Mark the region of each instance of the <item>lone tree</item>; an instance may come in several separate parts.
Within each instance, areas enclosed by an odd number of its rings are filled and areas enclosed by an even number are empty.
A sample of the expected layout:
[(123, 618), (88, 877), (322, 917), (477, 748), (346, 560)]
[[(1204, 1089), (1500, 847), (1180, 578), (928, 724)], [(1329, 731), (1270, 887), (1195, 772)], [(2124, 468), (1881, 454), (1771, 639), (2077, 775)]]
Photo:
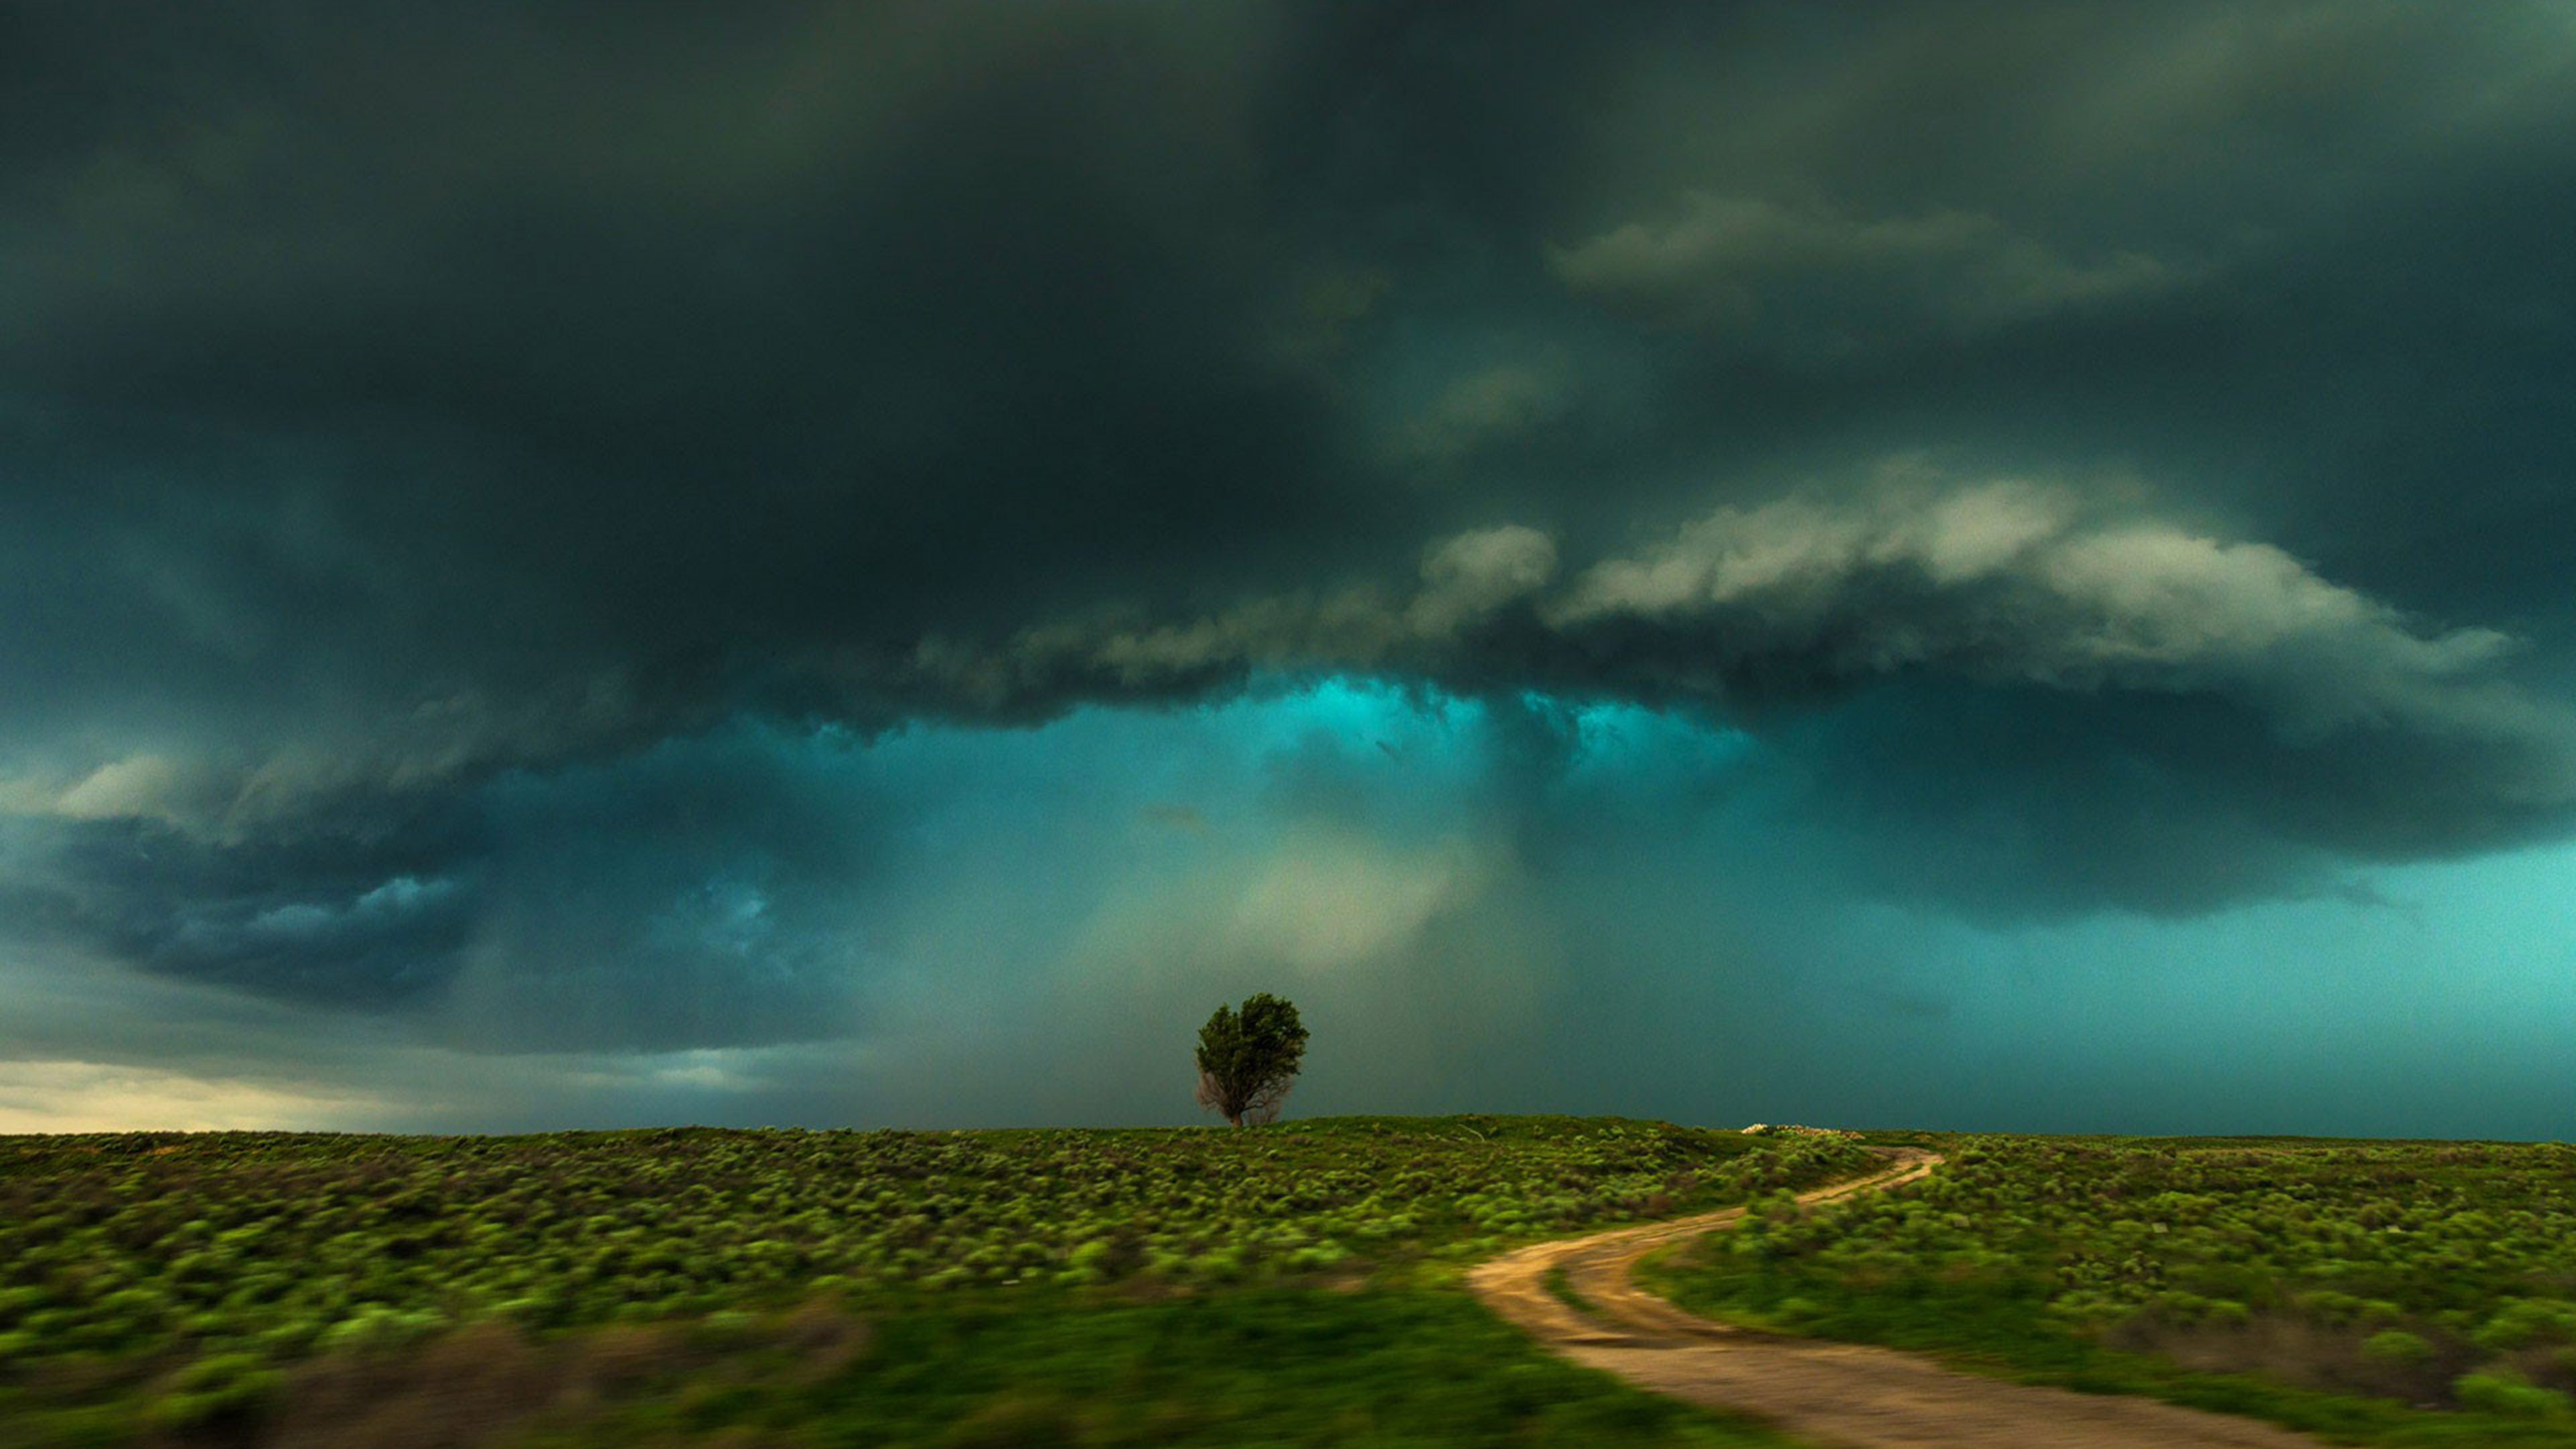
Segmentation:
[(1199, 1031), (1196, 1061), (1200, 1074), (1195, 1098), (1203, 1107), (1217, 1109), (1231, 1126), (1274, 1122), (1297, 1073), (1308, 1036), (1292, 1003), (1264, 992), (1245, 998), (1239, 1010), (1221, 1005)]

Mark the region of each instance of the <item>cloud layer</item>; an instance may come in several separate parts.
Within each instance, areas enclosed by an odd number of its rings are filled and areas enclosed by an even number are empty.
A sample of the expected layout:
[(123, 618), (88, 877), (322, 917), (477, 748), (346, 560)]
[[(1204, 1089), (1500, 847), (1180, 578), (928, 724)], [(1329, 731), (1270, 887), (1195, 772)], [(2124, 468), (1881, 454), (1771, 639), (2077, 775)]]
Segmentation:
[[(1908, 465), (1885, 470), (1854, 499), (1799, 495), (1718, 510), (1621, 554), (1567, 567), (1549, 535), (1518, 524), (1474, 530), (1430, 544), (1411, 592), (1372, 586), (1257, 598), (1190, 621), (1047, 624), (988, 652), (930, 640), (914, 661), (924, 695), (1008, 715), (1069, 698), (1149, 699), (1210, 691), (1257, 671), (1362, 672), (1433, 681), (1453, 690), (1542, 689), (1562, 696), (1690, 707), (1714, 724), (1745, 724), (1793, 707), (1825, 708), (1876, 689), (1942, 682), (2042, 690), (2116, 708), (2122, 695), (2198, 700), (2239, 719), (2228, 747), (2243, 760), (2273, 759), (2295, 779), (2268, 808), (2285, 835), (2370, 856), (2385, 849), (2384, 826), (2336, 808), (2365, 782), (2413, 847), (2500, 844), (2562, 827), (2576, 808), (2576, 716), (2517, 687), (2502, 671), (2516, 645), (2493, 629), (2429, 629), (2386, 603), (2326, 580), (2275, 546), (2213, 537), (2153, 516), (2088, 506), (2075, 490), (2015, 481), (1953, 483)], [(2194, 773), (2204, 737), (2148, 747), (2171, 773)]]
[(2074, 261), (1986, 214), (1952, 210), (1867, 220), (1793, 208), (1767, 199), (1694, 193), (1674, 219), (1662, 224), (1633, 222), (1550, 254), (1551, 266), (1571, 289), (1650, 323), (1696, 327), (1723, 341), (1739, 338), (1818, 362), (1898, 345), (1954, 342), (2033, 320), (2145, 298), (2182, 283), (2182, 269), (2142, 253), (2124, 252), (2094, 261)]
[[(1791, 4), (1453, 7), (1425, 4), (791, 5), (718, 24), (688, 7), (398, 9), (229, 0), (144, 32), (58, 9), (11, 20), (0, 73), (0, 993), (19, 961), (374, 1026), (412, 1049), (575, 1059), (608, 1082), (851, 1041), (904, 1061), (901, 1032), (1028, 985), (1001, 957), (1096, 982), (1195, 953), (1318, 973), (1380, 1007), (1459, 1000), (1481, 970), (1504, 1008), (1457, 1038), (1496, 1042), (1558, 1011), (1614, 840), (1683, 877), (1742, 863), (1704, 838), (1732, 827), (1785, 840), (1803, 892), (2007, 932), (2370, 898), (2372, 869), (2563, 840), (2574, 808), (2576, 444), (2557, 421), (2576, 371), (2576, 30), (2545, 0), (2444, 17), (2402, 4), (2185, 3), (2120, 13), (1982, 1), (1825, 14)], [(1790, 978), (1763, 898), (1719, 932), (1673, 888), (1647, 974)], [(1466, 732), (1409, 736), (1376, 710), (1355, 753), (1263, 735), (1338, 690), (1376, 691)], [(86, 1064), (85, 1094), (196, 1089), (117, 1076), (115, 1013), (21, 1049)], [(1188, 776), (1273, 781), (1229, 822)], [(1658, 722), (1626, 753), (1583, 733), (1603, 710)], [(1102, 808), (1079, 781), (1166, 748)], [(1440, 803), (1367, 804), (1426, 771)], [(1244, 736), (1226, 748), (1165, 727), (1202, 717)], [(1029, 884), (1015, 911), (990, 906), (994, 870)]]

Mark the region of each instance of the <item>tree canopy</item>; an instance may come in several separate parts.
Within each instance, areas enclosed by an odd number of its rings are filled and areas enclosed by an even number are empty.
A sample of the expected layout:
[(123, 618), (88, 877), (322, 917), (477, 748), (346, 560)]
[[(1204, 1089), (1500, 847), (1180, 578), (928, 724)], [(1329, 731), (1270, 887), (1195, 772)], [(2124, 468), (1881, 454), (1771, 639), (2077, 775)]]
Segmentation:
[(1231, 1126), (1274, 1121), (1298, 1071), (1308, 1035), (1293, 1004), (1266, 992), (1247, 997), (1238, 1009), (1220, 1005), (1199, 1032), (1196, 1059), (1199, 1075), (1197, 1102), (1220, 1112)]

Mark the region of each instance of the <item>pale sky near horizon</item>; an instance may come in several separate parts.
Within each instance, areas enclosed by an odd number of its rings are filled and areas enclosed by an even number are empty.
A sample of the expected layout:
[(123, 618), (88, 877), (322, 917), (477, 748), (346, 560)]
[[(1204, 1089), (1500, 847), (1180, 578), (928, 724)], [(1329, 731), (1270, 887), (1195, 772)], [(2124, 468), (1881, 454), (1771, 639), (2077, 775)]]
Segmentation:
[(69, 5), (0, 15), (0, 1132), (273, 1126), (458, 1132), (688, 1122), (830, 1126), (1189, 1122), (1189, 1038), (1211, 1007), (1265, 989), (1297, 1000), (1315, 1037), (1292, 1114), (1489, 1110), (2058, 1131), (2576, 1137), (2576, 137), (2576, 18), (2556, 3), (1795, 4), (1005, 3), (443, 7), (220, 0), (142, 29)]

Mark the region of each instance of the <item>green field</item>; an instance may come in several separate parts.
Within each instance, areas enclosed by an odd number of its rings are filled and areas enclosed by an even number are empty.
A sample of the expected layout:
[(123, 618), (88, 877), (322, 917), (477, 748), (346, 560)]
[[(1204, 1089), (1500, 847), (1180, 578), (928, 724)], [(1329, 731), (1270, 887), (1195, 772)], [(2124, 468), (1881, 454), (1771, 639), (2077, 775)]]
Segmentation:
[(956, 1132), (665, 1131), (444, 1138), (287, 1134), (138, 1134), (0, 1139), (0, 1438), (17, 1449), (154, 1442), (220, 1444), (1621, 1444), (1778, 1445), (1764, 1430), (1656, 1399), (1547, 1357), (1484, 1312), (1456, 1284), (1462, 1267), (1518, 1242), (1717, 1205), (1852, 1174), (1865, 1160), (1853, 1146), (1607, 1118), (1324, 1119), (1263, 1128)]
[(1937, 1141), (1950, 1162), (1924, 1185), (1807, 1210), (1773, 1200), (1740, 1231), (1708, 1237), (1649, 1266), (1649, 1283), (1704, 1314), (1806, 1334), (1929, 1350), (1965, 1367), (2106, 1392), (2135, 1392), (2273, 1420), (2348, 1442), (2391, 1445), (2576, 1446), (2576, 1147), (2552, 1145), (2241, 1139), (2067, 1139), (1983, 1137)]
[(1804, 1210), (1787, 1193), (1867, 1168), (1856, 1145), (1605, 1118), (1326, 1119), (1261, 1128), (954, 1132), (658, 1131), (477, 1138), (222, 1133), (0, 1138), (0, 1441), (16, 1449), (129, 1446), (701, 1445), (1786, 1445), (1764, 1428), (1658, 1399), (1542, 1354), (1462, 1291), (1463, 1268), (1516, 1243), (1753, 1200), (1753, 1220), (1652, 1262), (1650, 1281), (1694, 1310), (1789, 1332), (1922, 1348), (1969, 1369), (2260, 1416), (2346, 1443), (2576, 1447), (2576, 1149), (2553, 1145), (1910, 1136), (1950, 1155), (1926, 1183)]

